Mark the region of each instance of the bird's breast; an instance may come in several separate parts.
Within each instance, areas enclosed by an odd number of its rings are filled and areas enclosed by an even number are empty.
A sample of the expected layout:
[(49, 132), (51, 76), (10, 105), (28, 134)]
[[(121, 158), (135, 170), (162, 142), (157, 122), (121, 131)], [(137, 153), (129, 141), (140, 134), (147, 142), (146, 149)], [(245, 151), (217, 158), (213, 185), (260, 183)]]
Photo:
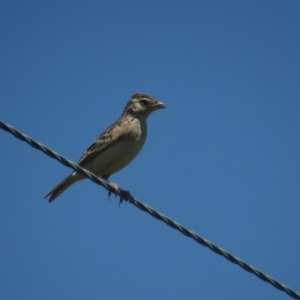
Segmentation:
[(134, 119), (123, 125), (125, 126), (124, 131), (122, 135), (117, 141), (107, 148), (100, 154), (95, 159), (91, 165), (89, 169), (97, 175), (100, 176), (107, 176), (119, 171), (130, 163), (138, 154), (142, 148), (145, 142), (147, 134), (147, 125), (142, 123), (138, 120)]

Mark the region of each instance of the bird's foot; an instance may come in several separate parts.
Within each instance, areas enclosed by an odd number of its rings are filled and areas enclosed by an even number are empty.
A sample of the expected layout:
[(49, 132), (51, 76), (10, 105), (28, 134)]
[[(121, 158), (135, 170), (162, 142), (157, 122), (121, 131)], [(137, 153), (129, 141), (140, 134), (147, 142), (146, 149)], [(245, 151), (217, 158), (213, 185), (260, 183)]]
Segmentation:
[(119, 194), (120, 198), (119, 203), (119, 208), (120, 206), (123, 201), (124, 200), (129, 203), (130, 202), (134, 200), (133, 196), (131, 195), (129, 191), (122, 191), (122, 195), (121, 193)]
[(111, 194), (114, 193), (117, 198), (117, 195), (120, 195), (120, 191), (118, 185), (115, 183), (110, 182), (109, 185), (110, 185), (112, 189), (108, 192), (108, 198), (110, 198)]
[(115, 183), (111, 183), (110, 181), (109, 185), (111, 186), (111, 190), (108, 193), (108, 198), (110, 199), (111, 194), (114, 193), (116, 197), (118, 196), (120, 197), (119, 206), (125, 200), (127, 202), (129, 202), (133, 200), (134, 199), (130, 193), (129, 191), (124, 191), (123, 189), (121, 192), (117, 184)]

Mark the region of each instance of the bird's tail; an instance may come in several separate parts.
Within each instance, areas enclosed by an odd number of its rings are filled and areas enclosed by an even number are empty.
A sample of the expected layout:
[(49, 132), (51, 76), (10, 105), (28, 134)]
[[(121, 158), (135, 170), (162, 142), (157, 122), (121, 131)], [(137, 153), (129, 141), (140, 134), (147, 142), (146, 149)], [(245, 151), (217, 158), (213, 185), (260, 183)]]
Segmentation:
[(53, 201), (62, 193), (78, 180), (84, 179), (84, 177), (76, 173), (72, 173), (71, 175), (66, 178), (58, 184), (50, 191), (43, 197), (45, 198), (49, 197), (49, 202), (51, 202)]

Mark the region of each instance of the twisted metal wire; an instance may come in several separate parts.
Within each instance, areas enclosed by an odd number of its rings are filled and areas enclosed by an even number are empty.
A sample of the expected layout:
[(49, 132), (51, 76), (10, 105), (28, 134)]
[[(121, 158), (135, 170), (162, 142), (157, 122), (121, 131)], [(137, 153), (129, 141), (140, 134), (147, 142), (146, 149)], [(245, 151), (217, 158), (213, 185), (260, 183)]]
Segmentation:
[[(296, 292), (269, 276), (263, 273), (259, 270), (251, 266), (242, 260), (236, 257), (205, 239), (164, 215), (156, 211), (150, 207), (142, 203), (130, 195), (128, 191), (119, 188), (120, 203), (124, 199), (125, 199), (140, 209), (148, 213), (153, 217), (165, 223), (169, 226), (179, 231), (186, 236), (192, 238), (198, 243), (210, 249), (214, 252), (224, 257), (231, 262), (238, 265), (245, 270), (255, 275), (262, 280), (269, 283), (276, 288), (286, 293), (291, 297), (295, 299), (300, 299), (300, 294)], [(100, 178), (76, 164), (66, 159), (57, 153), (51, 150), (45, 146), (35, 141), (31, 138), (5, 123), (0, 120), (0, 128), (10, 133), (20, 140), (27, 142), (30, 146), (43, 152), (47, 155), (57, 160), (64, 165), (84, 175), (94, 182), (102, 186), (108, 190), (109, 194), (115, 193), (115, 191), (108, 182)]]

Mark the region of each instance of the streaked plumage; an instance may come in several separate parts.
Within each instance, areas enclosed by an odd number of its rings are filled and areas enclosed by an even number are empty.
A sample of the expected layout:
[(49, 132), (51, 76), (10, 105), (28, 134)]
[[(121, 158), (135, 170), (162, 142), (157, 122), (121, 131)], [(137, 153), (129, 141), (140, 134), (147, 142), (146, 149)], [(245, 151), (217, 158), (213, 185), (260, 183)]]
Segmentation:
[[(142, 148), (145, 142), (147, 135), (147, 117), (155, 110), (166, 107), (163, 103), (159, 102), (144, 94), (136, 93), (131, 98), (126, 105), (122, 114), (116, 122), (104, 131), (86, 151), (80, 159), (78, 163), (80, 166), (92, 172), (96, 175), (106, 180), (113, 174), (117, 172), (126, 166), (135, 158)], [(71, 175), (66, 178), (45, 195), (45, 198), (49, 197), (49, 202), (54, 201), (59, 195), (76, 182), (85, 178), (84, 176), (74, 171)]]

